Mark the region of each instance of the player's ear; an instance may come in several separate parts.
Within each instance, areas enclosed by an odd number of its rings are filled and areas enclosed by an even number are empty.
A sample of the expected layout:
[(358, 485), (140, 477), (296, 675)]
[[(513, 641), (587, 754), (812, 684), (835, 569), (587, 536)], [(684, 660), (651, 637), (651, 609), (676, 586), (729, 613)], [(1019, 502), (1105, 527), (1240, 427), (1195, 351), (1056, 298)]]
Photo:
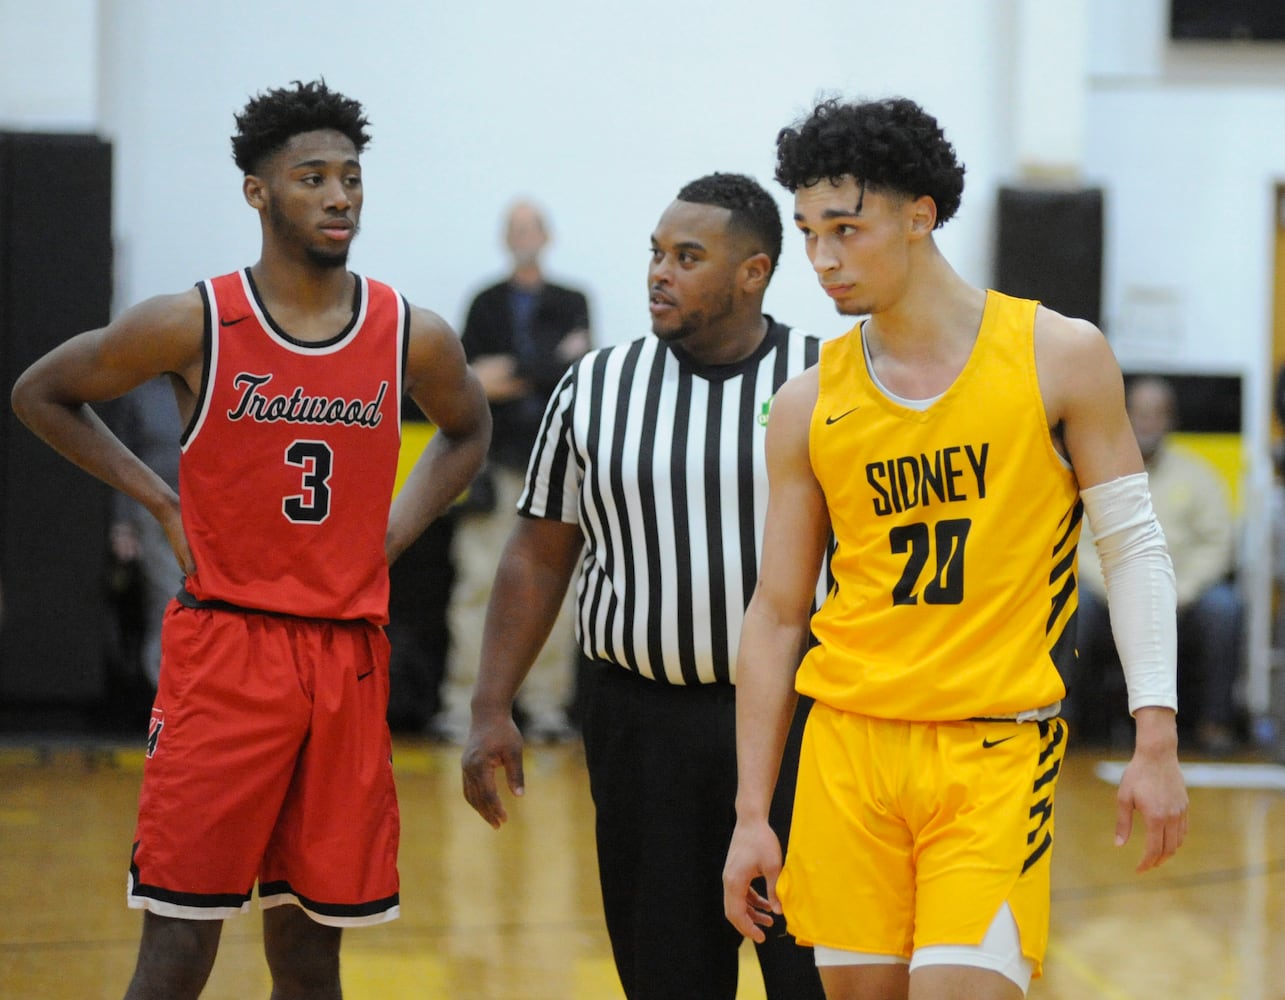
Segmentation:
[(934, 200), (930, 196), (924, 195), (910, 202), (908, 206), (909, 214), (909, 228), (912, 238), (920, 238), (925, 235), (931, 234), (935, 228), (937, 215), (937, 208)]
[(243, 195), (247, 203), (252, 207), (258, 210), (266, 208), (266, 186), (260, 177), (250, 174), (246, 174), (243, 181)]

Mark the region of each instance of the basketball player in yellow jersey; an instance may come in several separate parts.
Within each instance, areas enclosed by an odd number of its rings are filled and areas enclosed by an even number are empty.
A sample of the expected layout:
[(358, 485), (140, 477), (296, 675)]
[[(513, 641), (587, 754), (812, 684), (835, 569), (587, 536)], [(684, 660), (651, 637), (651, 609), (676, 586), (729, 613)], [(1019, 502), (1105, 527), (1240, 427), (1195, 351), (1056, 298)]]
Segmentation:
[[(1108, 599), (1136, 722), (1136, 748), (1119, 787), (1116, 843), (1128, 841), (1136, 810), (1146, 826), (1140, 872), (1170, 858), (1186, 835), (1187, 797), (1176, 755), (1175, 598), (1172, 569), (1125, 410), (1121, 373), (1103, 336), (1092, 324), (965, 283), (940, 253), (932, 235), (960, 206), (964, 171), (934, 118), (908, 99), (856, 103), (826, 101), (778, 137), (777, 179), (795, 194), (795, 220), (820, 283), (842, 314), (868, 317), (844, 336), (823, 345), (820, 364), (786, 383), (774, 400), (766, 438), (770, 493), (759, 582), (744, 622), (737, 669), (738, 819), (724, 871), (726, 916), (743, 934), (760, 941), (771, 914), (783, 912), (799, 943), (812, 943), (829, 1000), (1010, 1000), (1024, 996), (1043, 959), (1048, 925), (1054, 790), (1065, 747), (1059, 665), (1075, 655), (1076, 547), (1082, 514), (1090, 519), (1107, 572)], [(805, 733), (791, 839), (785, 863), (765, 817), (796, 692), (816, 698)], [(809, 623), (810, 592), (832, 531), (836, 543), (831, 596)], [(811, 628), (818, 642), (798, 664)]]

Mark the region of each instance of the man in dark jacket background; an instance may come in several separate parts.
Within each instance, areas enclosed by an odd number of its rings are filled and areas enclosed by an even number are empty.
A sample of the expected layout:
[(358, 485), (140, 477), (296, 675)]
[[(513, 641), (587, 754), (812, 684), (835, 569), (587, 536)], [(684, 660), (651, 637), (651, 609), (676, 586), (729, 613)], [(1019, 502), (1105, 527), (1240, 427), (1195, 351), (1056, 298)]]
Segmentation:
[[(588, 304), (583, 292), (547, 281), (540, 260), (550, 240), (546, 218), (534, 204), (524, 200), (513, 203), (506, 216), (505, 243), (513, 265), (508, 278), (479, 292), (471, 304), (461, 337), (467, 357), (487, 393), (493, 420), (492, 440), (486, 467), (461, 505), (452, 547), (455, 575), (449, 614), (452, 647), (442, 697), (442, 710), (431, 726), (435, 736), (460, 744), (470, 729), (469, 699), (477, 672), (486, 607), (502, 548), (511, 530), (527, 464), (548, 398), (567, 366), (590, 348)], [(519, 696), (518, 707), (527, 737), (534, 742), (563, 742), (576, 736), (566, 712), (572, 695), (574, 654), (573, 623), (568, 600)]]

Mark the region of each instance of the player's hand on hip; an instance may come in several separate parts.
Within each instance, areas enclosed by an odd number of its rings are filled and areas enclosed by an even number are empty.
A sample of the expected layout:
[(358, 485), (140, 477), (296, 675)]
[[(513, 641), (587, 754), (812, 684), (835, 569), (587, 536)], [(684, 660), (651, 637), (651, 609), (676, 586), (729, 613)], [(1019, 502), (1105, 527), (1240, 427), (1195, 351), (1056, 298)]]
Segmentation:
[(496, 830), (507, 820), (507, 814), (500, 797), (495, 779), (496, 767), (504, 770), (510, 792), (519, 797), (524, 794), (523, 742), (520, 732), (510, 715), (481, 720), (474, 719), (462, 755), (463, 789), (466, 800)]
[[(765, 820), (754, 823), (738, 822), (731, 840), (723, 874), (725, 916), (742, 935), (760, 943), (765, 940), (764, 928), (772, 925), (774, 915), (783, 911), (776, 893), (776, 883), (783, 863), (779, 839)], [(763, 877), (766, 884), (766, 895), (761, 894), (751, 885), (757, 877)]]
[(185, 532), (176, 497), (173, 504), (157, 518), (166, 534), (177, 561), (185, 576), (192, 576), (197, 570)]

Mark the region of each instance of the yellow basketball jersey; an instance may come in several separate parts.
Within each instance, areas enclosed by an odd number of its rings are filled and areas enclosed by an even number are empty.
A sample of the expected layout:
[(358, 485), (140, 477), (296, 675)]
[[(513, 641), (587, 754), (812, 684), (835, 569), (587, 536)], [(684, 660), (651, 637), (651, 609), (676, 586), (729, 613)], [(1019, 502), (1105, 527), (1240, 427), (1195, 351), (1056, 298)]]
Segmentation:
[(871, 379), (864, 357), (860, 328), (822, 346), (817, 404), (810, 425), (811, 464), (826, 497), (837, 547), (832, 562), (835, 586), (812, 623), (818, 641), (797, 673), (797, 690), (837, 708), (883, 718), (927, 722), (1005, 716), (1050, 705), (1066, 694), (1057, 666), (1075, 657), (1075, 556), (1082, 511), (1075, 476), (1055, 450), (1036, 376), (1033, 329), (1036, 303), (989, 291), (972, 355), (949, 390), (922, 412), (891, 401)]

